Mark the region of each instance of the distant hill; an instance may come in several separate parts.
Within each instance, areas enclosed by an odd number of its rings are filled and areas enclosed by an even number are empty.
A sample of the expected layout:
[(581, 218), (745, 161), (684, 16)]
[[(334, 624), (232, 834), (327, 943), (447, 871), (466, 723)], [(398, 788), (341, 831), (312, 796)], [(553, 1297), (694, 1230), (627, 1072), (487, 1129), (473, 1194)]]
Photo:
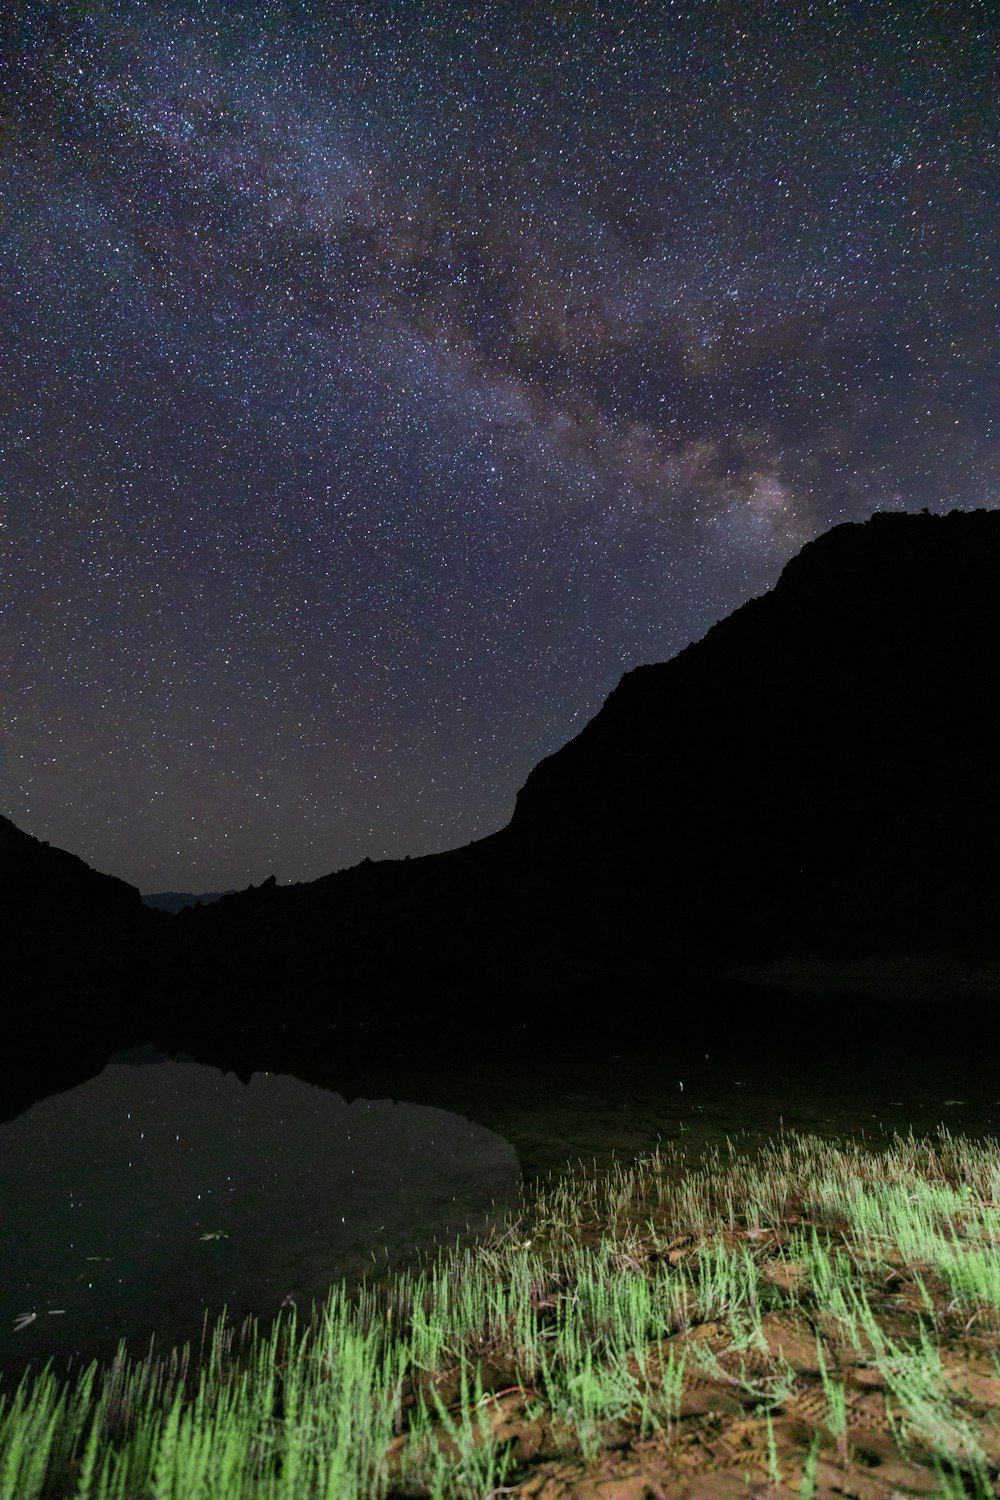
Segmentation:
[[(672, 977), (816, 952), (840, 957), (947, 950), (997, 954), (1000, 900), (1000, 511), (876, 515), (866, 523), (841, 525), (801, 549), (771, 591), (743, 606), (670, 661), (629, 671), (581, 733), (530, 772), (508, 827), (459, 850), (402, 861), (367, 862), (304, 885), (264, 884), (167, 918), (147, 909), (146, 948), (154, 988), (173, 1006), (183, 997), (198, 1015), (275, 1015), (449, 1011), (468, 1026), (511, 1011), (537, 1023), (546, 1004), (568, 1025), (584, 1001), (603, 996), (622, 1020), (624, 996), (639, 989), (669, 1008)], [(27, 929), (57, 935), (65, 914), (53, 862), (53, 884), (10, 878), (24, 911), (41, 902)], [(139, 894), (118, 883), (86, 887), (109, 920), (132, 923)], [(77, 860), (64, 891), (72, 913), (83, 899)], [(41, 860), (29, 839), (23, 858)]]
[(141, 899), (145, 906), (175, 914), (188, 907), (199, 905), (210, 905), (220, 900), (224, 895), (233, 894), (232, 889), (224, 892), (213, 892), (197, 894), (178, 892), (162, 892), (142, 895)]

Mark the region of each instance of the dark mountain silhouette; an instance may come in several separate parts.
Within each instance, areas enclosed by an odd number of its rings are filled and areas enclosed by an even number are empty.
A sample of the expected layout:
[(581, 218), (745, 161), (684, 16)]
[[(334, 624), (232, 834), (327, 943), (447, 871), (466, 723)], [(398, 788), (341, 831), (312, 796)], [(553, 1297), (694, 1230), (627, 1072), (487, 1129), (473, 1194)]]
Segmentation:
[(994, 936), (1000, 889), (1000, 656), (1000, 512), (953, 513), (948, 516), (875, 515), (867, 524), (842, 525), (807, 546), (786, 567), (773, 591), (741, 608), (670, 662), (627, 673), (600, 712), (573, 741), (534, 769), (519, 796), (509, 833), (528, 859), (557, 861), (576, 889), (592, 893), (593, 908), (577, 907), (576, 940), (610, 952), (627, 932), (641, 946), (697, 942), (702, 951), (772, 955), (809, 943), (860, 951), (873, 942)]
[(845, 956), (933, 947), (991, 950), (1000, 888), (1000, 700), (994, 687), (1000, 653), (1000, 512), (954, 512), (947, 516), (891, 514), (836, 528), (801, 550), (771, 592), (747, 604), (669, 662), (629, 672), (584, 731), (530, 773), (507, 828), (466, 848), (410, 861), (368, 862), (301, 887), (267, 884), (181, 918), (186, 963), (199, 954), (217, 982), (262, 983), (276, 992), (301, 984), (348, 999), (471, 1007), (487, 998), (564, 999), (628, 983), (661, 993), (664, 974), (704, 972), (808, 950)]
[(116, 1014), (116, 999), (133, 994), (148, 972), (148, 929), (139, 892), (119, 878), (94, 871), (80, 858), (26, 834), (7, 818), (0, 816), (0, 909), (3, 915), (2, 959), (6, 998), (0, 1011), (4, 1025), (46, 1026), (47, 1040), (55, 1023), (78, 1021), (82, 1012), (95, 1027)]
[(175, 914), (187, 907), (213, 904), (226, 895), (236, 893), (231, 889), (224, 892), (211, 892), (198, 894), (172, 891), (153, 893), (144, 893), (141, 898), (145, 906)]
[[(891, 516), (838, 527), (803, 548), (769, 593), (746, 604), (669, 662), (630, 671), (579, 735), (531, 771), (507, 828), (464, 848), (418, 859), (363, 863), (308, 884), (279, 887), (272, 881), (173, 917), (147, 911), (150, 989), (164, 1007), (243, 1018), (441, 1013), (485, 1020), (498, 1002), (575, 1018), (594, 999), (638, 996), (669, 1010), (672, 980), (802, 952), (840, 956), (947, 951), (995, 956), (1000, 880), (1000, 511)], [(63, 898), (53, 888), (45, 895), (47, 931), (60, 929)], [(131, 933), (132, 908), (122, 904), (112, 919)]]

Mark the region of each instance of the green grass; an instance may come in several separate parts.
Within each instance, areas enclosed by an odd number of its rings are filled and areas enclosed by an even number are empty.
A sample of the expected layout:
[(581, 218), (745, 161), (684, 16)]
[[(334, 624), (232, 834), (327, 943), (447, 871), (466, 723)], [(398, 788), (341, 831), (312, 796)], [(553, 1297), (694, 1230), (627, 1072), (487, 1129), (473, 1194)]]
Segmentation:
[[(501, 1391), (523, 1392), (523, 1419), (544, 1421), (562, 1450), (592, 1464), (607, 1444), (677, 1434), (687, 1374), (726, 1380), (751, 1409), (766, 1414), (770, 1482), (782, 1482), (772, 1419), (800, 1378), (789, 1364), (764, 1377), (745, 1367), (766, 1344), (760, 1320), (770, 1310), (808, 1307), (818, 1326), (836, 1326), (885, 1382), (887, 1415), (901, 1454), (930, 1454), (942, 1496), (993, 1495), (989, 1435), (945, 1394), (937, 1338), (1000, 1324), (1000, 1260), (994, 1248), (1000, 1225), (1000, 1155), (995, 1141), (976, 1146), (941, 1129), (936, 1144), (898, 1138), (882, 1153), (787, 1134), (753, 1161), (714, 1154), (703, 1169), (688, 1169), (673, 1150), (602, 1175), (570, 1174), (537, 1186), (523, 1211), (483, 1246), (451, 1248), (417, 1271), (349, 1293), (342, 1284), (305, 1324), (292, 1312), (264, 1332), (251, 1322), (238, 1332), (220, 1321), (198, 1360), (188, 1350), (133, 1361), (122, 1347), (112, 1364), (64, 1380), (48, 1368), (0, 1391), (0, 1500), (377, 1500), (396, 1491), (438, 1497), (484, 1497), (517, 1483), (530, 1469), (496, 1419)], [(884, 1282), (903, 1264), (924, 1301), (917, 1337), (897, 1344), (880, 1316)], [(825, 1396), (827, 1437), (841, 1463), (850, 1461), (845, 1386), (832, 1372), (817, 1330), (817, 1363)], [(734, 1375), (707, 1346), (675, 1343), (679, 1334), (708, 1322), (725, 1322), (742, 1372)], [(798, 1493), (813, 1494), (819, 1437), (809, 1452)], [(723, 1244), (724, 1231), (742, 1233), (740, 1244)]]

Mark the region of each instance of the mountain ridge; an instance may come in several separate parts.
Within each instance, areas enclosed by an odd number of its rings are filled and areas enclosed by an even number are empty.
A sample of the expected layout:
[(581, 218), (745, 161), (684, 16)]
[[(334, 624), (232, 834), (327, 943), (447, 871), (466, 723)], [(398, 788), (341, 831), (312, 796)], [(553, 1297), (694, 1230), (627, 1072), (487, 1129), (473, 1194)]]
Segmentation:
[(940, 945), (993, 951), (1000, 905), (1000, 706), (994, 684), (1000, 652), (1000, 511), (954, 511), (946, 515), (883, 513), (827, 531), (792, 558), (771, 590), (747, 602), (670, 660), (626, 672), (587, 726), (528, 774), (507, 827), (464, 847), (408, 860), (369, 861), (296, 885), (263, 884), (168, 918), (146, 911), (146, 967), (155, 992), (210, 997), (222, 1015), (284, 1006), (288, 1014), (437, 1008), (458, 1013), (494, 1000), (563, 1007), (629, 986), (660, 996), (671, 973), (715, 973), (813, 951), (843, 957)]

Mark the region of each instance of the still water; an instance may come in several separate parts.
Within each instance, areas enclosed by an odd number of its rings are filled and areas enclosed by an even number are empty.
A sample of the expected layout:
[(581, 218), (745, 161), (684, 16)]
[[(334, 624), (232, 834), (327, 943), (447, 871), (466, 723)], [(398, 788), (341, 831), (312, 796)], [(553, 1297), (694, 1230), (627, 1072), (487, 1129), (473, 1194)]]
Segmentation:
[(265, 1323), (292, 1300), (301, 1311), (324, 1298), (329, 1285), (403, 1268), (456, 1239), (476, 1240), (517, 1207), (521, 1186), (578, 1163), (604, 1168), (673, 1141), (693, 1168), (714, 1146), (750, 1155), (784, 1130), (885, 1145), (894, 1133), (932, 1136), (941, 1128), (979, 1140), (1000, 1135), (1000, 1080), (995, 1032), (941, 1012), (874, 1035), (841, 1017), (821, 1044), (798, 1036), (787, 1015), (773, 1035), (738, 1036), (706, 1027), (678, 1038), (621, 1027), (615, 1035), (534, 1034), (529, 1023), (509, 1028), (494, 1046), (420, 1048), (403, 1032), (388, 1032), (359, 1056), (330, 1028), (306, 1036), (257, 1038), (235, 1072), (207, 1046), (199, 1059), (147, 1045), (113, 1055), (97, 1076), (39, 1101), (0, 1128), (0, 1366), (5, 1385), (29, 1364), (109, 1358), (122, 1337), (133, 1354), (198, 1339), (224, 1308), (237, 1324), (250, 1312)]
[(342, 1278), (353, 1284), (392, 1254), (430, 1252), (439, 1244), (479, 1235), (517, 1200), (522, 1175), (514, 1147), (490, 1130), (446, 1110), (385, 1099), (353, 1099), (293, 1078), (258, 1071), (247, 1082), (189, 1059), (169, 1059), (150, 1046), (114, 1057), (97, 1078), (40, 1102), (0, 1129), (0, 1311), (0, 1360), (4, 1369), (48, 1358), (107, 1356), (122, 1336), (138, 1352), (155, 1333), (157, 1348), (198, 1339), (206, 1309), (212, 1323), (224, 1306), (237, 1322), (251, 1312), (264, 1320), (292, 1302), (306, 1309)]

